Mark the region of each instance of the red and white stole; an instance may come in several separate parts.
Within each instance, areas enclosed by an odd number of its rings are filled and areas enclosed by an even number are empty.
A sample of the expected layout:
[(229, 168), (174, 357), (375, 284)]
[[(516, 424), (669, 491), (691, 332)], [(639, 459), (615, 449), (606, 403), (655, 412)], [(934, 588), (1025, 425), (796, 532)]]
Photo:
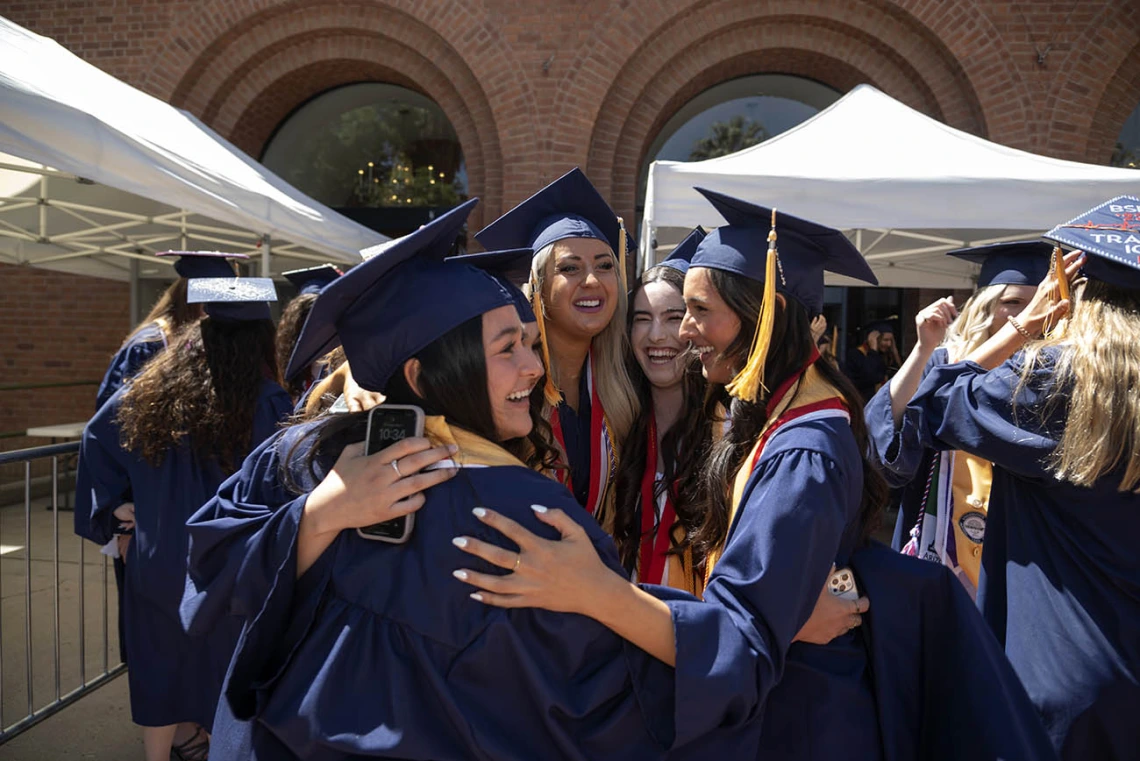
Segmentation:
[[(590, 481), (587, 502), (584, 509), (601, 519), (607, 490), (616, 469), (616, 453), (609, 425), (594, 381), (592, 355), (586, 361), (587, 382), (591, 411), (590, 436)], [(556, 472), (558, 480), (573, 493), (573, 486), (563, 431), (557, 406), (550, 409), (550, 421), (555, 439), (562, 453), (562, 464), (567, 467)]]
[(640, 493), (641, 525), (641, 541), (637, 573), (639, 582), (661, 584), (665, 578), (670, 546), (670, 537), (676, 518), (675, 510), (666, 484), (661, 485), (664, 506), (659, 519), (657, 514), (658, 492), (656, 467), (658, 456), (657, 429), (655, 415), (651, 408), (649, 412), (647, 452)]

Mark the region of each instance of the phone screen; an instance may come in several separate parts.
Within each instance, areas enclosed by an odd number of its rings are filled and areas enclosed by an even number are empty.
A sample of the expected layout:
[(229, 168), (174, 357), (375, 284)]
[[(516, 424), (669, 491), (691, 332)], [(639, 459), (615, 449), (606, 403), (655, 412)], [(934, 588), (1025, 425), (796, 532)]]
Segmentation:
[[(373, 454), (406, 438), (422, 435), (419, 425), (421, 418), (414, 409), (385, 407), (381, 405), (372, 409), (369, 420), (365, 454)], [(398, 518), (364, 527), (358, 530), (362, 533), (397, 540), (403, 538), (407, 533), (408, 516)]]

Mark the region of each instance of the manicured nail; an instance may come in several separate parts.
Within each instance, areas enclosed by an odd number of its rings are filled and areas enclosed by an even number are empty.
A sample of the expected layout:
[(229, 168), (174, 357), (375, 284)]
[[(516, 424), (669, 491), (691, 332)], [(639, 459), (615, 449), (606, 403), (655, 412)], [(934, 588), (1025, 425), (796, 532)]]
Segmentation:
[(478, 592), (470, 594), (471, 599), (481, 602), (485, 601), (484, 600), (483, 596)]
[(458, 446), (454, 444), (448, 445), (448, 448), (449, 453), (454, 454), (458, 452)]
[(460, 580), (466, 581), (468, 579), (468, 575), (467, 571), (463, 570), (453, 570), (453, 576)]
[(485, 508), (479, 507), (475, 507), (472, 512), (476, 517), (481, 519), (485, 517), (487, 512)]
[(468, 539), (465, 537), (457, 537), (452, 539), (452, 543), (456, 546), (460, 548), (466, 548), (468, 544)]
[(535, 504), (530, 506), (532, 510), (537, 513), (544, 513), (548, 512), (548, 508), (544, 506)]

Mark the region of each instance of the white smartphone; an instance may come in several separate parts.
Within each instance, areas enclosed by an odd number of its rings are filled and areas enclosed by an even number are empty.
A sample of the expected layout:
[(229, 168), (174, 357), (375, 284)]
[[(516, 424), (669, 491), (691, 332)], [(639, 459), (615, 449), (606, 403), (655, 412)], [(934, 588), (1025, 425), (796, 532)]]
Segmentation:
[(832, 573), (827, 582), (828, 590), (834, 595), (840, 598), (855, 601), (860, 597), (854, 576), (850, 568), (845, 567), (836, 570)]
[[(383, 404), (369, 410), (366, 433), (365, 454), (370, 455), (406, 438), (423, 436), (424, 427), (424, 413), (422, 409), (412, 405)], [(396, 544), (406, 543), (412, 534), (415, 513), (357, 529), (358, 535), (366, 539)]]

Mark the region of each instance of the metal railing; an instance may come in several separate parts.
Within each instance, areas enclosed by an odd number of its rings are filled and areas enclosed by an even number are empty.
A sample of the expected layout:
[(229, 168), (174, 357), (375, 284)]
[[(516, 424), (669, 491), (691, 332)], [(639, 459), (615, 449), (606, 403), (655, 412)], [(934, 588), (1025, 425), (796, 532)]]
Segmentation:
[[(118, 656), (118, 640), (111, 641), (112, 600), (116, 606), (114, 623), (117, 632), (117, 600), (109, 591), (109, 558), (95, 552), (89, 562), (87, 541), (74, 534), (69, 513), (61, 528), (60, 515), (60, 461), (65, 461), (65, 489), (74, 489), (74, 475), (66, 465), (79, 451), (78, 441), (0, 453), (0, 467), (24, 466), (23, 522), (19, 527), (20, 503), (0, 507), (0, 745), (125, 672), (126, 667)], [(51, 462), (51, 498), (32, 499), (32, 464), (49, 458)], [(96, 576), (98, 605), (93, 612), (86, 606), (91, 570)], [(51, 628), (50, 649), (46, 639), (35, 639), (46, 626)], [(91, 635), (98, 650), (93, 660), (88, 658)], [(23, 632), (12, 618), (23, 608)], [(53, 666), (45, 676), (42, 667), (49, 659)], [(61, 554), (61, 530), (63, 546), (68, 556)], [(87, 621), (94, 612), (96, 621)]]

